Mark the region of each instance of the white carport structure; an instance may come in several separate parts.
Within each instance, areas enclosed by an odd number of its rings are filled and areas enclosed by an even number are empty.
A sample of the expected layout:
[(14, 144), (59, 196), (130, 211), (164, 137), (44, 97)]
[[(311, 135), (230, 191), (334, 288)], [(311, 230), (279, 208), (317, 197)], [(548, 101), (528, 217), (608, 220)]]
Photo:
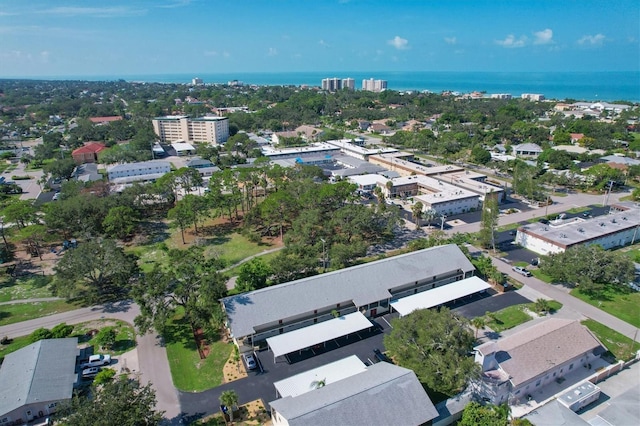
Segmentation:
[(312, 369), (273, 383), (277, 393), (276, 398), (283, 398), (288, 396), (295, 397), (313, 390), (319, 387), (321, 381), (323, 385), (336, 382), (343, 379), (365, 371), (367, 366), (354, 354), (349, 357)]
[(373, 325), (361, 312), (355, 312), (316, 324), (266, 339), (268, 345), (274, 355), (274, 359), (281, 356), (300, 350), (311, 347), (318, 344), (372, 327)]
[(443, 286), (399, 299), (391, 301), (390, 306), (399, 313), (400, 317), (407, 315), (416, 310), (431, 308), (490, 288), (491, 286), (480, 278), (474, 276), (469, 278), (451, 283)]

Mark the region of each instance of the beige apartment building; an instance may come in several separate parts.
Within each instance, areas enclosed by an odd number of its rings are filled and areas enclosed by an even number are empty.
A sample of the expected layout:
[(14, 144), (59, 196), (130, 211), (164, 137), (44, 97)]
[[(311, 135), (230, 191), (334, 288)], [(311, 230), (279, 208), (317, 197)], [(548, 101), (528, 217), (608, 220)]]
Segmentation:
[(227, 117), (210, 116), (206, 116), (198, 118), (191, 118), (185, 115), (180, 116), (172, 116), (158, 117), (152, 120), (153, 127), (155, 132), (163, 143), (169, 143), (177, 141), (196, 142), (206, 142), (212, 144), (221, 144), (227, 141), (229, 134), (229, 122)]

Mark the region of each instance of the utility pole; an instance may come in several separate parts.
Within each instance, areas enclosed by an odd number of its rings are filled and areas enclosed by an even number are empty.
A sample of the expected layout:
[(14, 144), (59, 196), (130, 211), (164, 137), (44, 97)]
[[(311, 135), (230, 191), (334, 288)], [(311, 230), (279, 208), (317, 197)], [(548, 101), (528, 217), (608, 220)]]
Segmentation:
[(444, 223), (445, 220), (447, 216), (443, 214), (441, 217), (441, 231), (443, 231)]
[(323, 272), (326, 272), (326, 255), (325, 246), (326, 242), (324, 238), (320, 238), (323, 248)]
[(605, 194), (603, 203), (603, 207), (606, 207), (607, 205), (610, 192), (611, 192), (614, 181), (612, 180), (610, 180), (609, 185), (609, 187)]

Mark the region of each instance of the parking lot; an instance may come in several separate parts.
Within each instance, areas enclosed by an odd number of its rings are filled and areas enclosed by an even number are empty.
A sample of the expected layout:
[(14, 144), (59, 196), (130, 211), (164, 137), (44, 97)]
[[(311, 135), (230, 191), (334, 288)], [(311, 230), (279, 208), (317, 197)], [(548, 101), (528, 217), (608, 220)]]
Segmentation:
[[(374, 326), (370, 329), (333, 340), (309, 349), (296, 352), (274, 359), (272, 352), (267, 349), (254, 353), (259, 367), (248, 372), (249, 377), (228, 383), (201, 393), (180, 392), (181, 407), (189, 419), (211, 414), (218, 409), (216, 402), (223, 391), (233, 389), (239, 394), (240, 404), (260, 398), (267, 404), (277, 398), (273, 383), (311, 369), (354, 355), (367, 364), (380, 362), (376, 355), (375, 350), (385, 351), (383, 340), (385, 335), (391, 331), (391, 321), (399, 316), (396, 312), (373, 318)], [(449, 308), (468, 318), (484, 315), (486, 311), (495, 311), (511, 305), (528, 302), (527, 299), (513, 292), (498, 294), (491, 289), (484, 293), (473, 295), (461, 300), (447, 304)]]

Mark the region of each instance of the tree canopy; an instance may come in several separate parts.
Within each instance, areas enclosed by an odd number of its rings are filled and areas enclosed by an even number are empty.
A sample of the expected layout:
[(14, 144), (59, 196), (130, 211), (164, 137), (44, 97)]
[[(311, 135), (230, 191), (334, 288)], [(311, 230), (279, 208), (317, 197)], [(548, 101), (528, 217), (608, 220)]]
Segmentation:
[(467, 324), (466, 320), (444, 307), (438, 310), (423, 309), (393, 320), (391, 333), (384, 337), (384, 344), (386, 348), (398, 364), (414, 371), (422, 383), (432, 390), (451, 396), (465, 388), (468, 382), (479, 374), (479, 367), (469, 353), (473, 348), (475, 339)]
[(90, 240), (80, 243), (78, 247), (69, 249), (54, 268), (56, 273), (52, 288), (57, 295), (71, 299), (79, 299), (89, 303), (102, 303), (121, 299), (127, 295), (132, 283), (138, 275), (137, 259), (134, 255), (125, 253), (113, 240)]
[(113, 425), (132, 426), (150, 426), (159, 425), (163, 419), (163, 412), (156, 411), (156, 395), (150, 384), (143, 386), (136, 380), (129, 379), (125, 376), (121, 376), (113, 381), (108, 381), (99, 388), (94, 386), (91, 390), (91, 394), (86, 396), (74, 395), (70, 402), (61, 406), (56, 417), (61, 419), (66, 424), (77, 426), (109, 426)]

